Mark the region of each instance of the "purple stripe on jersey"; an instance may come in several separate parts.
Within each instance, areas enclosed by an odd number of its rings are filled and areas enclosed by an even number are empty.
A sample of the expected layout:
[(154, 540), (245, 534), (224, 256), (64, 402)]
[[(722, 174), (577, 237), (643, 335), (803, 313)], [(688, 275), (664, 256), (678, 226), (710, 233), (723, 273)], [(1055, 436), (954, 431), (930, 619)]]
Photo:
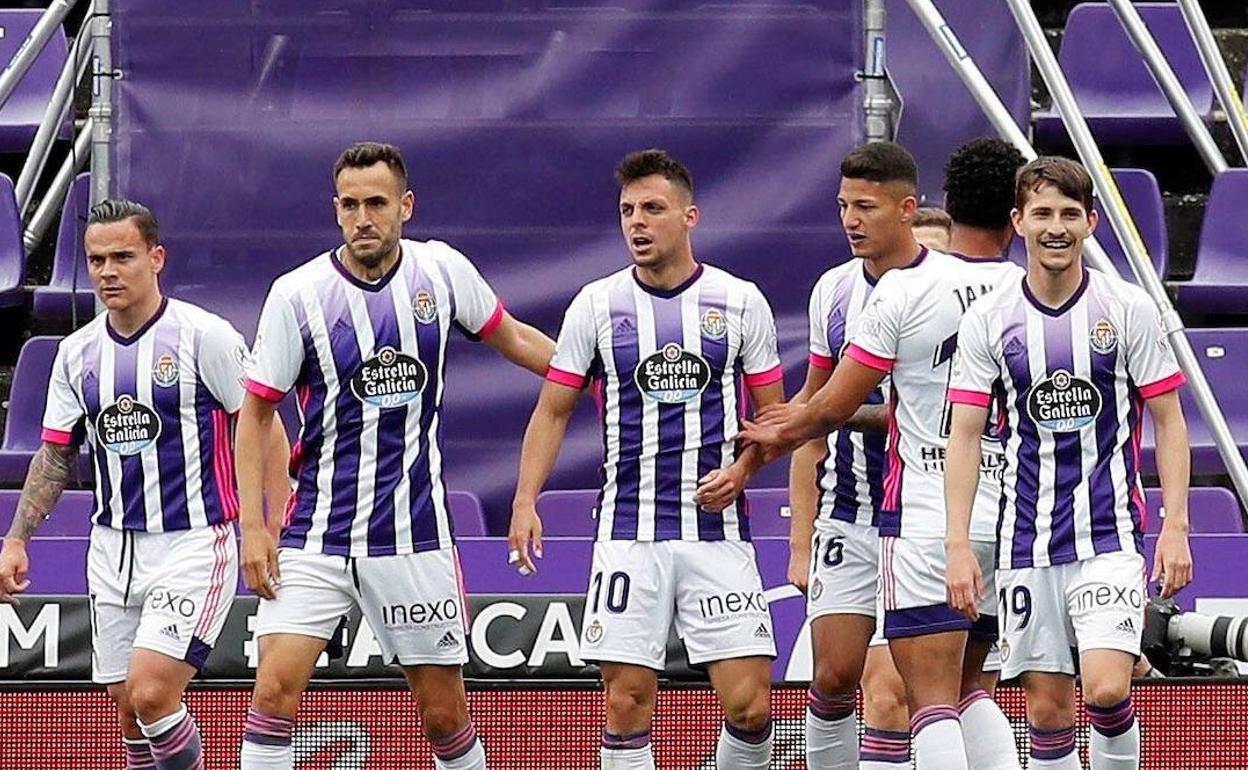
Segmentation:
[[(157, 445), (157, 456), (163, 524), (165, 531), (189, 529), (190, 521), (187, 500), (187, 484), (181, 420), (181, 389), (178, 381), (163, 386), (153, 379), (152, 387), (154, 407), (163, 426)], [(178, 324), (168, 323), (156, 327), (152, 361), (159, 361), (162, 355), (169, 355), (177, 362), (179, 354), (181, 330)]]
[[(417, 457), (408, 472), (410, 491), (410, 507), (408, 512), (414, 549), (418, 551), (439, 547), (440, 530), (433, 497), (435, 484), (429, 458), (432, 441), (440, 445), (440, 435), (431, 435), (439, 407), (438, 388), (444, 377), (444, 360), (442, 340), (441, 318), (439, 314), (430, 324), (416, 323), (417, 341), (417, 357), (427, 368), (428, 376), (426, 385), (420, 396), (421, 410)], [(437, 297), (437, 292), (428, 277), (418, 267), (412, 271), (412, 297), (422, 288)], [(446, 501), (444, 496), (441, 502), (445, 510)], [(441, 423), (439, 419), (437, 428), (440, 434)]]
[[(1075, 546), (1074, 496), (1083, 481), (1081, 431), (1053, 432), (1054, 453), (1053, 505), (1051, 519), (1051, 533), (1048, 551), (1050, 562), (1054, 564), (1071, 562), (1076, 559)], [(1058, 316), (1043, 316), (1044, 344), (1047, 372), (1050, 377), (1059, 370), (1074, 374), (1072, 330), (1072, 317), (1070, 311)]]
[[(144, 492), (145, 482), (141, 453), (129, 455), (120, 455), (121, 473), (120, 483), (121, 489), (124, 529), (143, 531), (147, 529)], [(137, 399), (137, 345), (114, 345), (114, 402), (124, 394)], [(167, 427), (162, 425), (161, 429), (162, 435)]]
[[(409, 404), (379, 410), (376, 432), (376, 457), (374, 477), (374, 499), (368, 525), (368, 546), (371, 555), (376, 548), (378, 554), (393, 553), (395, 546), (395, 507), (394, 492), (403, 477), (403, 460)], [(364, 299), (374, 336), (374, 352), (388, 346), (401, 351), (402, 344), (392, 296), (390, 290), (373, 294), (365, 294)]]
[[(850, 431), (837, 431), (833, 448), (827, 459), (818, 465), (816, 483), (820, 491), (816, 509), (821, 511), (828, 502), (827, 497), (831, 492), (832, 519), (856, 522), (859, 505), (857, 494), (857, 479), (853, 472), (854, 449)], [(828, 347), (834, 359), (840, 359), (846, 341), (845, 334), (849, 309), (848, 305), (854, 284), (855, 274), (848, 274), (838, 283), (833, 292), (828, 316), (825, 320), (825, 330)], [(833, 472), (834, 479), (828, 484), (828, 472)]]
[[(216, 432), (213, 428), (213, 411), (222, 407), (205, 385), (202, 379), (197, 378), (195, 392), (195, 410), (199, 441), (199, 459), (201, 471), (202, 492), (206, 516), (208, 524), (215, 524), (226, 520), (225, 508), (215, 472)], [(197, 351), (201, 343), (197, 339), (196, 344)]]
[(1138, 449), (1140, 441), (1141, 422), (1145, 403), (1137, 388), (1132, 384), (1129, 397), (1131, 406), (1128, 413), (1129, 444), (1123, 448), (1128, 492), (1127, 506), (1130, 511), (1134, 527), (1135, 550), (1139, 553), (1143, 553), (1143, 532), (1145, 511), (1143, 507), (1142, 496), (1139, 492), (1139, 461)]
[(608, 539), (634, 540), (637, 534), (640, 486), (640, 462), (638, 458), (642, 441), (642, 395), (635, 381), (634, 373), (639, 360), (637, 321), (632, 282), (619, 281), (611, 290), (609, 297), (610, 322), (612, 326), (612, 354), (617, 378), (616, 388), (619, 441), (619, 460), (616, 465), (616, 479), (617, 487), (612, 529)]
[(360, 464), (360, 437), (362, 425), (362, 405), (352, 392), (349, 381), (361, 368), (361, 353), (343, 283), (334, 281), (326, 285), (328, 293), (319, 298), (339, 387), (334, 405), (337, 432), (331, 458), (322, 453), (320, 460), (332, 462), (331, 498), (328, 525), (323, 537), (323, 552), (341, 555), (349, 554), (352, 525), (357, 507), (357, 480)]
[[(744, 406), (748, 400), (748, 390), (744, 384), (744, 376), (742, 360), (739, 354), (732, 366), (732, 382), (737, 386), (739, 402), (742, 406), (742, 414), (744, 414)], [(749, 542), (752, 538), (750, 519), (746, 505), (744, 494), (738, 497), (739, 524), (740, 540)], [(734, 446), (734, 461), (736, 454), (736, 450)]]
[(302, 301), (293, 301), (291, 305), (300, 330), (304, 357), (301, 369), (296, 378), (297, 391), (302, 413), (302, 426), (298, 445), (298, 468), (294, 471), (297, 481), (294, 505), (281, 535), (281, 546), (301, 549), (305, 544), (313, 513), (316, 507), (319, 493), (317, 475), (323, 461), (322, 455), (324, 440), (323, 422), (327, 390), (327, 386), (321, 374), (321, 366)]
[[(1102, 407), (1095, 424), (1097, 455), (1096, 464), (1089, 479), (1091, 514), (1091, 534), (1094, 552), (1098, 554), (1120, 550), (1116, 524), (1117, 498), (1111, 473), (1111, 467), (1115, 454), (1119, 424), (1117, 413), (1118, 400), (1116, 367), (1118, 362), (1118, 347), (1116, 344), (1107, 354), (1089, 348), (1092, 381), (1101, 398)], [(1108, 311), (1097, 292), (1090, 291), (1088, 318), (1099, 319), (1108, 318)], [(1128, 483), (1133, 477), (1128, 472)]]
[[(698, 479), (722, 465), (726, 415), (722, 386), (724, 371), (728, 366), (728, 335), (713, 338), (701, 333), (701, 353), (711, 367), (711, 382), (701, 395), (700, 418), (700, 445), (698, 451)], [(726, 294), (723, 287), (709, 281), (699, 283), (699, 320), (711, 309), (726, 315)], [(698, 539), (704, 541), (724, 539), (722, 514), (706, 512), (699, 507), (697, 515)], [(738, 517), (744, 523), (748, 523), (741, 499), (737, 504)]]
[[(687, 403), (658, 403), (658, 453), (655, 460), (655, 540), (681, 539), (681, 510), (683, 481), (682, 464), (685, 441), (684, 419)], [(681, 294), (669, 299), (651, 295), (646, 298), (650, 301), (654, 319), (655, 333), (655, 350), (662, 350), (666, 344), (674, 343), (684, 348), (684, 342)]]
[[(82, 350), (81, 391), (85, 408), (86, 420), (93, 424), (100, 411), (98, 373), (100, 365), (100, 335), (94, 334), (87, 339)], [(98, 444), (98, 436), (96, 441), (90, 442), (89, 451), (94, 471), (99, 503), (92, 519), (93, 523), (103, 526), (112, 526), (113, 514), (110, 503), (113, 490), (113, 483), (108, 471), (105, 451)]]
[[(1036, 534), (1036, 513), (1039, 491), (1039, 430), (1030, 417), (1026, 404), (1032, 383), (1028, 350), (1027, 313), (1025, 304), (1017, 303), (1013, 309), (1011, 318), (1003, 330), (1004, 363), (1015, 391), (1015, 402), (1012, 406), (1019, 416), (1018, 425), (1019, 442), (1016, 468), (1013, 473), (1015, 494), (1015, 526), (1009, 566), (1014, 568), (1032, 565), (1032, 548)], [(1003, 441), (1008, 442), (1011, 438), (1007, 428)]]

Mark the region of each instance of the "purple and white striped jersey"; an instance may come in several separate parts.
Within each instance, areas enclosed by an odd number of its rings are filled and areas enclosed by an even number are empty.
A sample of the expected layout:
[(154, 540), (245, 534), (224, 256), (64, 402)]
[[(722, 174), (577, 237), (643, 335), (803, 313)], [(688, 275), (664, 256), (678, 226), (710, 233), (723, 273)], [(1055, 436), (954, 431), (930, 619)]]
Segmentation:
[(705, 512), (693, 501), (698, 479), (713, 469), (730, 466), (737, 455), (732, 437), (739, 431), (739, 416), (744, 407), (741, 387), (765, 385), (782, 379), (773, 316), (767, 301), (754, 284), (710, 266), (700, 264), (692, 278), (672, 290), (658, 290), (641, 284), (630, 267), (587, 285), (577, 294), (566, 313), (547, 379), (566, 386), (581, 388), (591, 376), (601, 378), (604, 442), (603, 484), (598, 505), (598, 540), (749, 540), (749, 525), (740, 499), (720, 513)]
[[(1023, 269), (1003, 258), (980, 260), (926, 250), (907, 268), (892, 270), (882, 276), (861, 316), (845, 356), (890, 375), (888, 458), (879, 523), (880, 535), (913, 538), (944, 538), (946, 528), (944, 469), (951, 408), (945, 400), (959, 324), (966, 309), (999, 286), (1021, 277)], [(1001, 452), (998, 443), (985, 440), (978, 492), (971, 521), (971, 540), (993, 542), (1000, 495)]]
[(300, 438), (292, 452), (297, 486), (280, 543), (284, 547), (351, 557), (395, 555), (452, 547), (453, 537), (442, 473), (440, 434), (446, 346), (453, 325), (479, 340), (492, 333), (504, 317), (501, 303), (469, 259), (444, 242), (401, 240), (401, 256), (392, 270), (374, 284), (353, 276), (334, 252), (326, 252), (276, 279), (265, 302), (247, 374), (248, 392), (275, 402), (296, 388), (302, 424)]
[(122, 337), (111, 326), (105, 312), (60, 342), (51, 373), (42, 433), (43, 441), (67, 446), (81, 440), (80, 425), (84, 425), (94, 470), (95, 524), (116, 529), (152, 532), (176, 531), (209, 526), (234, 519), (238, 511), (231, 442), (232, 415), (242, 408), (245, 346), (242, 336), (225, 320), (194, 305), (166, 298), (152, 319), (130, 337)]
[[(841, 430), (832, 432), (827, 438), (828, 455), (818, 468), (817, 481), (820, 491), (816, 521), (833, 519), (864, 525), (876, 526), (879, 508), (882, 503), (886, 440), (884, 435)], [(866, 272), (866, 262), (861, 259), (853, 259), (825, 272), (814, 286), (809, 303), (810, 336), (809, 347), (809, 366), (831, 371), (852, 337), (861, 313), (877, 281)], [(867, 404), (883, 404), (887, 385), (887, 380), (868, 397)]]
[(1082, 285), (1063, 306), (1054, 310), (1038, 303), (1023, 280), (1013, 280), (971, 308), (960, 326), (958, 354), (948, 394), (951, 402), (987, 406), (994, 397), (1003, 401), (1006, 419), (1002, 438), (1006, 456), (998, 545), (998, 568), (1007, 569), (1065, 564), (1113, 551), (1139, 551), (1144, 504), (1139, 475), (1140, 425), (1145, 400), (1180, 388), (1184, 381), (1153, 302), (1143, 290), (1115, 276), (1085, 269)]

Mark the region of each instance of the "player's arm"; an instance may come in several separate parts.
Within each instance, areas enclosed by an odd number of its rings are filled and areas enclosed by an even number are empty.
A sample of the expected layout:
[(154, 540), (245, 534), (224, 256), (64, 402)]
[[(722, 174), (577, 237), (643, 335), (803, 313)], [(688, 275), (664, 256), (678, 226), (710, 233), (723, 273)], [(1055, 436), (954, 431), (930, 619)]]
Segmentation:
[[(817, 513), (818, 490), (817, 485), (817, 467), (827, 453), (827, 446), (825, 440), (818, 439), (807, 442), (794, 451), (790, 458), (789, 483), (790, 530), (789, 536), (790, 554), (788, 570), (788, 581), (804, 591), (808, 581), (814, 523)], [(830, 376), (831, 359), (818, 359), (812, 354), (803, 387), (793, 399), (793, 403), (804, 403), (827, 382)]]
[[(695, 495), (695, 500), (702, 509), (711, 512), (721, 512), (737, 499), (750, 479), (764, 464), (763, 448), (757, 444), (747, 444), (739, 452), (733, 463), (726, 468), (713, 469), (700, 479)], [(756, 409), (762, 409), (782, 403), (784, 398), (782, 380), (769, 383), (748, 386), (750, 397)]]
[(1188, 540), (1189, 527), (1188, 504), (1190, 469), (1190, 452), (1187, 430), (1177, 389), (1145, 400), (1155, 428), (1156, 462), (1162, 490), (1164, 508), (1166, 513), (1157, 543), (1151, 580), (1161, 579), (1161, 596), (1168, 599), (1191, 581), (1193, 574), (1193, 563)]
[(235, 440), (236, 466), (240, 508), (239, 521), (242, 542), (240, 556), (244, 579), (248, 587), (261, 598), (274, 599), (278, 572), (275, 538), (266, 524), (263, 503), (266, 492), (266, 484), (276, 472), (270, 467), (277, 464), (282, 475), (289, 451), (283, 456), (270, 456), (274, 441), (273, 430), (281, 430), (280, 422), (275, 419), (276, 401), (248, 392), (239, 414)]
[(18, 604), (16, 595), (30, 587), (27, 575), (30, 566), (25, 546), (33, 534), (53, 510), (69, 480), (78, 450), (77, 445), (55, 443), (45, 440), (35, 454), (29, 466), (12, 522), (0, 551), (0, 602)]
[(987, 406), (967, 401), (959, 401), (952, 404), (951, 429), (945, 456), (945, 492), (947, 517), (945, 547), (947, 558), (947, 593), (950, 606), (973, 620), (978, 618), (977, 606), (984, 593), (983, 579), (976, 557), (972, 551), (969, 536), (971, 516), (978, 485), (978, 475), (981, 458), (981, 435), (989, 411)]
[(291, 450), (284, 424), (280, 414), (275, 411), (271, 423), (268, 446), (265, 452), (266, 464), (264, 474), (265, 525), (271, 537), (276, 541), (279, 537), (287, 505), (292, 494), (289, 470), (289, 461)]
[(883, 434), (888, 432), (889, 408), (887, 404), (864, 404), (856, 410), (854, 414), (844, 423), (843, 428), (857, 432)]
[(581, 394), (580, 388), (570, 384), (562, 384), (548, 379), (544, 384), (536, 406), (526, 429), (522, 445), (519, 473), (513, 504), (509, 535), (509, 563), (518, 563), (521, 574), (530, 574), (537, 570), (532, 557), (542, 558), (542, 525), (536, 510), (536, 499), (554, 467), (569, 421)]
[(539, 329), (518, 320), (504, 309), (498, 323), (488, 335), (483, 338), (485, 343), (513, 363), (541, 376), (545, 375), (555, 349), (554, 341)]

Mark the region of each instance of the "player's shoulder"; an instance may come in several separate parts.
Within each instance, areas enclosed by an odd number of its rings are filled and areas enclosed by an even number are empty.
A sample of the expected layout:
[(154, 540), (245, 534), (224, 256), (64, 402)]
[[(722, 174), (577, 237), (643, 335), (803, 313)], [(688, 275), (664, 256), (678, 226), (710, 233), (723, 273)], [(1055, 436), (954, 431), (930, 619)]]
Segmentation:
[(764, 298), (764, 294), (755, 282), (740, 276), (726, 269), (713, 265), (703, 263), (703, 280), (711, 284), (718, 285), (728, 292), (755, 298)]
[(169, 298), (167, 311), (177, 323), (191, 326), (204, 331), (209, 336), (222, 333), (237, 334), (237, 330), (231, 322), (222, 316), (196, 304), (174, 298)]
[(58, 351), (66, 352), (80, 348), (101, 337), (107, 335), (107, 327), (106, 322), (107, 312), (101, 312), (83, 326), (62, 338), (58, 343)]
[(1020, 268), (1002, 272), (992, 291), (979, 297), (971, 303), (965, 314), (986, 318), (1012, 312), (1019, 304), (1027, 301), (1023, 289), (1026, 271)]
[(859, 258), (852, 258), (824, 271), (816, 281), (812, 290), (813, 294), (825, 295), (833, 291), (845, 281), (851, 281), (863, 276), (863, 260)]
[(1105, 272), (1090, 266), (1087, 270), (1088, 280), (1088, 290), (1095, 293), (1099, 301), (1113, 308), (1118, 308), (1125, 311), (1132, 311), (1142, 308), (1151, 308), (1154, 304), (1150, 295), (1141, 287), (1118, 275)]
[(599, 297), (606, 297), (612, 292), (621, 288), (630, 286), (634, 283), (633, 268), (630, 266), (613, 272), (589, 282), (582, 286), (572, 300), (593, 300)]
[(415, 258), (417, 262), (431, 260), (452, 266), (471, 265), (472, 261), (461, 251), (446, 241), (434, 239), (423, 240), (403, 239), (399, 242), (402, 249), (409, 255)]
[(302, 287), (318, 285), (334, 277), (337, 273), (333, 263), (332, 251), (325, 251), (278, 275), (272, 282), (269, 290), (269, 294), (290, 298), (298, 294)]

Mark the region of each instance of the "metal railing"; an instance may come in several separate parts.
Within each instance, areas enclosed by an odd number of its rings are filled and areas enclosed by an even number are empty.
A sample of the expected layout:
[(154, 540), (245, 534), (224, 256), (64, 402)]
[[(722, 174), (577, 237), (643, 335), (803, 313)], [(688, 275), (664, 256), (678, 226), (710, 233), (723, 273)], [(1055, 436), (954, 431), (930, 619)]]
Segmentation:
[(4, 106), (26, 73), (54, 35), (64, 19), (78, 0), (53, 0), (44, 12), (10, 62), (0, 74), (0, 109)]
[(1243, 160), (1248, 164), (1248, 116), (1243, 103), (1235, 89), (1225, 60), (1222, 56), (1207, 20), (1197, 0), (1177, 0), (1187, 26), (1197, 47), (1201, 59), (1228, 123)]

